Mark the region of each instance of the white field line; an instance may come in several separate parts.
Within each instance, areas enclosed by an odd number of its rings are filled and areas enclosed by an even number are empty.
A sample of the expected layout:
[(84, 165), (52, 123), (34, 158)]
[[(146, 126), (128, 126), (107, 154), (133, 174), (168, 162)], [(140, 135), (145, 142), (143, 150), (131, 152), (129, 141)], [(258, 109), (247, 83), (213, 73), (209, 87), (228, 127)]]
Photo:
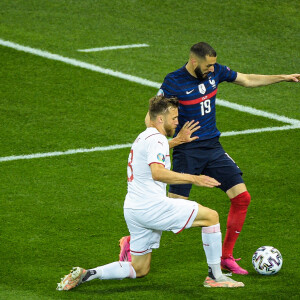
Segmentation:
[(149, 45), (147, 44), (133, 44), (129, 45), (125, 45), (115, 46), (101, 47), (97, 48), (83, 49), (79, 49), (76, 51), (83, 52), (97, 52), (111, 50), (117, 50), (121, 49), (136, 48), (145, 47), (149, 47)]
[[(59, 55), (50, 53), (49, 52), (20, 45), (12, 42), (0, 39), (0, 45), (12, 48), (16, 50), (21, 51), (46, 58), (52, 60), (63, 62), (67, 64), (79, 67), (100, 73), (116, 77), (141, 84), (141, 85), (153, 87), (159, 89), (161, 84), (159, 83), (148, 80), (109, 69), (107, 69), (91, 64)], [(291, 124), (287, 126), (271, 127), (227, 132), (222, 133), (222, 136), (231, 136), (235, 135), (255, 133), (271, 131), (297, 129), (295, 128), (300, 128), (300, 121), (275, 114), (256, 109), (246, 106), (233, 103), (225, 100), (217, 99), (217, 104), (226, 107), (251, 114), (264, 117), (286, 123)], [(64, 151), (53, 152), (14, 156), (0, 157), (0, 162), (15, 160), (37, 158), (54, 156), (67, 155), (78, 153), (82, 153), (98, 151), (104, 151), (116, 149), (126, 148), (131, 146), (131, 144), (124, 144), (122, 145), (115, 145), (103, 147), (99, 147), (88, 149), (76, 149)]]
[[(101, 147), (97, 147), (85, 149), (84, 148), (67, 150), (68, 151), (59, 151), (44, 153), (39, 153), (24, 155), (12, 156), (0, 157), (0, 162), (5, 162), (10, 161), (31, 159), (38, 158), (50, 157), (68, 155), (80, 153), (99, 152), (126, 148), (130, 148), (132, 146), (131, 142), (126, 144), (121, 144)], [(273, 131), (288, 130), (300, 128), (300, 126), (296, 125), (285, 125), (287, 126), (274, 127), (270, 127), (254, 129), (250, 129), (241, 131), (237, 131), (223, 132), (221, 137), (230, 136), (241, 135), (254, 133), (267, 132)]]
[[(221, 106), (227, 107), (232, 109), (244, 112), (258, 116), (264, 117), (275, 120), (293, 125), (300, 126), (300, 120), (294, 119), (268, 112), (256, 109), (251, 107), (238, 104), (230, 102), (225, 100), (217, 99), (217, 104)], [(274, 127), (277, 128), (279, 127)]]
[[(49, 52), (21, 45), (8, 41), (0, 40), (0, 45), (4, 46), (28, 53), (46, 58), (52, 60), (63, 62), (67, 64), (79, 67), (100, 73), (108, 75), (127, 80), (133, 82), (138, 83), (145, 86), (153, 87), (159, 89), (162, 84), (155, 82), (135, 76), (116, 71), (109, 69), (104, 68), (91, 64), (59, 55), (50, 53)], [(217, 104), (223, 106), (229, 107), (229, 108), (249, 113), (250, 114), (261, 116), (268, 118), (273, 119), (293, 125), (296, 124), (300, 124), (299, 120), (289, 118), (275, 114), (256, 109), (246, 106), (233, 103), (225, 100), (217, 99)]]
[(73, 149), (65, 151), (60, 151), (44, 153), (38, 153), (26, 155), (10, 156), (4, 157), (0, 157), (0, 162), (16, 160), (29, 159), (38, 158), (49, 157), (67, 155), (75, 154), (80, 153), (84, 153), (102, 151), (114, 150), (117, 149), (128, 148), (132, 146), (132, 144), (121, 144), (119, 145), (114, 145), (102, 147), (96, 147), (88, 149)]
[[(134, 76), (120, 72), (109, 69), (102, 68), (92, 64), (87, 63), (74, 59), (55, 54), (45, 51), (24, 46), (8, 41), (0, 40), (0, 45), (11, 48), (28, 53), (46, 58), (52, 60), (63, 62), (67, 64), (86, 69), (92, 71), (116, 77), (141, 84), (141, 85), (153, 87), (159, 89), (161, 85), (160, 83), (148, 80), (140, 77)], [(299, 120), (289, 118), (275, 114), (256, 109), (251, 107), (230, 102), (225, 100), (217, 99), (217, 104), (223, 106), (229, 107), (229, 108), (249, 113), (258, 116), (264, 117), (293, 125), (300, 124)]]
[(161, 84), (154, 82), (150, 81), (142, 78), (130, 75), (120, 72), (109, 69), (104, 68), (91, 64), (59, 55), (55, 54), (45, 51), (24, 46), (9, 41), (5, 41), (0, 38), (0, 45), (15, 49), (16, 50), (28, 53), (49, 59), (51, 60), (58, 61), (71, 65), (104, 74), (127, 80), (133, 82), (138, 83), (142, 85), (153, 87), (159, 89)]
[(256, 133), (267, 132), (277, 131), (286, 130), (296, 129), (300, 128), (300, 125), (298, 124), (294, 124), (296, 125), (290, 125), (274, 127), (266, 127), (262, 128), (250, 129), (239, 131), (230, 131), (221, 133), (221, 135), (222, 137), (229, 136), (239, 135)]

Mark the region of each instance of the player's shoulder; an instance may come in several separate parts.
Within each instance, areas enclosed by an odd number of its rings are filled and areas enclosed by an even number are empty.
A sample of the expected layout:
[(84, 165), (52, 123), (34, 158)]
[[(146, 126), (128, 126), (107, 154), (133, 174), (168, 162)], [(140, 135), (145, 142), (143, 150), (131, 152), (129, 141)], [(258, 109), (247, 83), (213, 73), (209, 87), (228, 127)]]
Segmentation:
[(184, 66), (174, 71), (167, 74), (164, 81), (169, 81), (178, 82), (180, 81), (188, 75), (187, 71), (184, 64)]
[(160, 142), (163, 144), (168, 143), (166, 136), (165, 136), (159, 132), (156, 128), (152, 127), (148, 127), (143, 133), (141, 137), (146, 143)]
[(220, 72), (226, 68), (227, 67), (218, 63), (215, 63), (214, 65), (214, 69), (215, 73), (218, 72)]
[(227, 72), (231, 72), (234, 70), (231, 70), (228, 66), (217, 63), (215, 63), (214, 66), (214, 72), (216, 73)]

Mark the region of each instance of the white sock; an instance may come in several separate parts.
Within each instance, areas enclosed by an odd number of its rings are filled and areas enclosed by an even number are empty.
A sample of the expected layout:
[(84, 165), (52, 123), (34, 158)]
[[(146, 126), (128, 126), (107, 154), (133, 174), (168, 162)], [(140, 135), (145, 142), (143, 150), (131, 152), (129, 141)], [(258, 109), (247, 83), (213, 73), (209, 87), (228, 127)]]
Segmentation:
[(202, 235), (203, 247), (206, 255), (207, 263), (209, 267), (209, 273), (213, 273), (211, 274), (216, 278), (217, 278), (222, 275), (220, 264), (221, 260), (222, 250), (222, 241), (220, 229), (220, 224), (210, 226), (202, 228)]
[(92, 269), (87, 270), (87, 275), (84, 277), (83, 281), (89, 281), (97, 278), (101, 280), (114, 279), (118, 279), (120, 280), (126, 278), (136, 278), (136, 273), (133, 267), (130, 262), (129, 262), (117, 261), (119, 262), (115, 262), (102, 266)]

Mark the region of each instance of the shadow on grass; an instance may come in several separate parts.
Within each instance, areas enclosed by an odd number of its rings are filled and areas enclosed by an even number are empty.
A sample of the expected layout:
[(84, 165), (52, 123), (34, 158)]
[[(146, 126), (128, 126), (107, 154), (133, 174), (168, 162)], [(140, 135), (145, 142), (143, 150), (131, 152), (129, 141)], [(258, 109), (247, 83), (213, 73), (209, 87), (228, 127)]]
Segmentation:
[(114, 298), (114, 299), (119, 297), (124, 299), (125, 293), (127, 298), (134, 296), (143, 296), (148, 298), (152, 296), (154, 297), (160, 295), (162, 296), (168, 294), (170, 298), (170, 294), (184, 295), (185, 297), (189, 294), (189, 297), (198, 295), (199, 292), (202, 285), (196, 286), (191, 285), (185, 288), (182, 287), (182, 285), (176, 287), (176, 283), (169, 283), (163, 282), (159, 284), (149, 280), (145, 280), (141, 279), (144, 281), (136, 280), (136, 282), (125, 281), (121, 283), (117, 281), (105, 282), (95, 282), (93, 285), (91, 282), (89, 287), (87, 282), (86, 286), (81, 286), (76, 289), (76, 294), (87, 295), (85, 296), (92, 295), (97, 296), (95, 295), (109, 296)]

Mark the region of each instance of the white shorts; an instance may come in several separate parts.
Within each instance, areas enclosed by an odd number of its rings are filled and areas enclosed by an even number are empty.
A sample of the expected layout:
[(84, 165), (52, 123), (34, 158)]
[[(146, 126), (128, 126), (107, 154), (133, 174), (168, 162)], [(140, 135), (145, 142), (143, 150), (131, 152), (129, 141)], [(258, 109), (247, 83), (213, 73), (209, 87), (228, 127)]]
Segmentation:
[(172, 231), (177, 234), (183, 230), (191, 227), (198, 212), (198, 202), (182, 199), (166, 197), (159, 205), (157, 205), (150, 209), (140, 210), (128, 208), (124, 208), (124, 216), (131, 236), (130, 243), (130, 250), (132, 255), (143, 255), (152, 252), (152, 249), (159, 248), (162, 231)]

